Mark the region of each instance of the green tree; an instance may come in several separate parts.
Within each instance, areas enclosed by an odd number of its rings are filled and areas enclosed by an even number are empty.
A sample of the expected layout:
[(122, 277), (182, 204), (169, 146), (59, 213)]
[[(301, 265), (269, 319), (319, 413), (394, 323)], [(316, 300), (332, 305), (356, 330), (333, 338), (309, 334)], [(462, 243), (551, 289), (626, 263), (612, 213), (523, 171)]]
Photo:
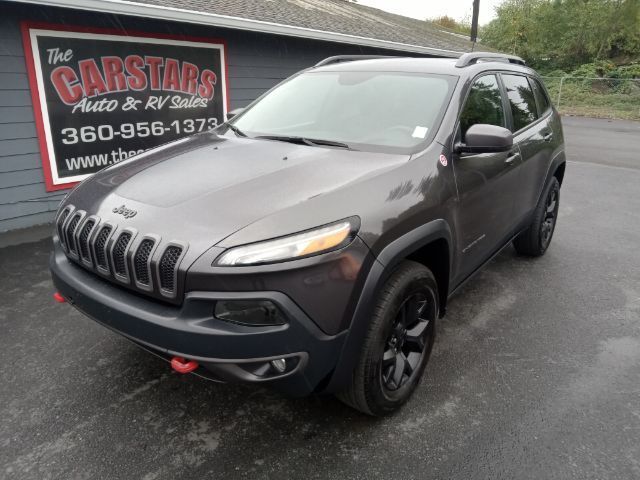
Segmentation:
[(427, 21), (429, 21), (438, 26), (454, 32), (466, 35), (469, 35), (471, 30), (471, 24), (465, 20), (458, 21), (451, 17), (446, 15), (439, 17)]
[(481, 36), (482, 42), (499, 50), (520, 55), (536, 68), (551, 69), (572, 69), (579, 65), (600, 60), (615, 59), (623, 63), (640, 58), (640, 0), (507, 0), (496, 9), (496, 18), (482, 29)]

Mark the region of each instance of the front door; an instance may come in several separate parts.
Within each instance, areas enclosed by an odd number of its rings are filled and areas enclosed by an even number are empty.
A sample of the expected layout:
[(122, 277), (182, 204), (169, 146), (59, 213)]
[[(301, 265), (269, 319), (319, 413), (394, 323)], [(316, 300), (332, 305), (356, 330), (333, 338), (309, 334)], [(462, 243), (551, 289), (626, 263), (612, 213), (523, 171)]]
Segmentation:
[[(518, 146), (514, 145), (510, 152), (476, 154), (461, 154), (453, 156), (453, 165), (458, 192), (457, 225), (457, 243), (460, 262), (457, 269), (456, 280), (460, 281), (471, 273), (494, 253), (508, 238), (514, 227), (513, 211), (514, 202), (517, 197), (518, 169), (522, 162)], [(467, 129), (475, 124), (488, 124), (507, 127), (504, 102), (496, 75), (488, 74), (476, 79), (470, 89), (460, 115), (457, 139), (464, 141)]]

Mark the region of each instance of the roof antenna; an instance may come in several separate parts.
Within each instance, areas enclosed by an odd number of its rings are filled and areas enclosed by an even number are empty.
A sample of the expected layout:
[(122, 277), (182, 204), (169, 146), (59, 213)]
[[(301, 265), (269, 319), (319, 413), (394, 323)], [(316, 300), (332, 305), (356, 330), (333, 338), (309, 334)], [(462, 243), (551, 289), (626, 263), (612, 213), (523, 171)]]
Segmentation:
[(475, 48), (477, 40), (478, 32), (478, 26), (479, 10), (480, 0), (473, 0), (473, 10), (471, 28), (470, 36), (470, 40), (472, 43), (472, 47), (471, 51), (473, 52)]

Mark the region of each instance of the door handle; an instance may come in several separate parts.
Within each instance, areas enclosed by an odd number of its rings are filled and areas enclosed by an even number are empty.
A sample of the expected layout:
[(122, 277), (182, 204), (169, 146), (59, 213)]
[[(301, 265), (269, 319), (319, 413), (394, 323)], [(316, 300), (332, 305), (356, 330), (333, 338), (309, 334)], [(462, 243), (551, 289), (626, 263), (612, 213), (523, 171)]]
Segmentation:
[(553, 138), (553, 132), (549, 132), (543, 135), (543, 140), (546, 142), (550, 142)]
[(505, 163), (507, 164), (511, 164), (520, 157), (520, 153), (518, 152), (513, 152), (506, 158)]

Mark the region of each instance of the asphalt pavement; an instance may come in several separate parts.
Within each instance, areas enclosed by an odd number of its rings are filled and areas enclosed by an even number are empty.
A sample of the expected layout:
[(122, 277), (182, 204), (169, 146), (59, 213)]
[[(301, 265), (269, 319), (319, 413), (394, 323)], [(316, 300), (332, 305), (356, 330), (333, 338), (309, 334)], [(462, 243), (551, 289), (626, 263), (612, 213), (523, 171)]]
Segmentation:
[(67, 305), (52, 303), (53, 289), (47, 269), (48, 239), (0, 248), (0, 479), (166, 479), (283, 478), (566, 479), (640, 479), (640, 157), (640, 123), (568, 118), (564, 120), (569, 160), (562, 190), (559, 223), (551, 246), (544, 258), (523, 260), (509, 247), (451, 300), (447, 316), (441, 321), (434, 352), (424, 378), (413, 399), (396, 416), (376, 420), (361, 415), (330, 397), (289, 399), (263, 388), (209, 383), (196, 377), (173, 374), (167, 364), (87, 319)]

